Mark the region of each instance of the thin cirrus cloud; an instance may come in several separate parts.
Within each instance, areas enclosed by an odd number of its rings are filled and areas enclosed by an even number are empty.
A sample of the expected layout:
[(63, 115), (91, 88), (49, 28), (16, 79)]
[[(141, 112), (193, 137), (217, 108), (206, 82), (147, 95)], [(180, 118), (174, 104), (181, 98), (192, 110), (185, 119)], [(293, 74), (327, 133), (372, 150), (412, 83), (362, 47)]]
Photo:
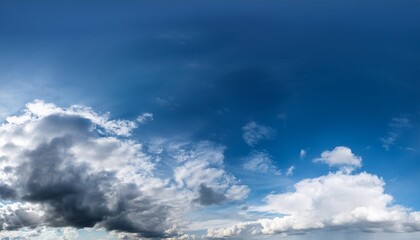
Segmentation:
[(292, 176), (294, 174), (295, 166), (293, 165), (289, 167), (286, 172), (286, 176)]
[[(265, 197), (265, 204), (260, 206), (250, 206), (251, 211), (280, 215), (273, 218), (263, 218), (253, 221), (242, 222), (229, 227), (218, 229), (208, 229), (207, 238), (259, 238), (259, 236), (277, 234), (281, 235), (296, 234), (302, 234), (321, 229), (343, 229), (357, 231), (380, 232), (411, 232), (420, 231), (420, 213), (393, 203), (393, 197), (385, 192), (385, 182), (378, 176), (364, 172), (355, 174), (339, 170), (339, 171), (315, 178), (304, 179), (294, 185), (294, 191), (278, 194), (270, 194)], [(361, 157), (356, 160), (339, 160), (345, 163), (361, 162)], [(340, 149), (349, 155), (347, 149)], [(331, 151), (327, 151), (331, 156)]]
[(411, 126), (410, 120), (409, 118), (401, 117), (394, 117), (396, 118), (392, 118), (391, 122), (389, 124), (389, 130), (386, 136), (379, 139), (382, 143), (382, 147), (387, 151), (389, 151), (391, 147), (391, 146), (395, 145), (395, 143), (400, 136), (403, 132), (403, 131)]
[(250, 121), (246, 125), (242, 127), (243, 133), (243, 138), (246, 143), (250, 146), (254, 146), (260, 142), (260, 141), (270, 139), (276, 134), (276, 132), (273, 128), (266, 126), (260, 124), (254, 121)]
[(273, 161), (271, 156), (265, 151), (252, 151), (245, 159), (245, 163), (243, 164), (243, 168), (248, 171), (259, 173), (272, 174), (277, 175), (281, 175), (281, 171), (276, 167)]
[(306, 149), (301, 149), (299, 155), (300, 159), (302, 159), (306, 157), (307, 151)]
[[(0, 154), (2, 158), (0, 179), (1, 183), (0, 196), (3, 200), (0, 204), (0, 236), (4, 238), (12, 237), (23, 238), (31, 234), (32, 238), (40, 237), (46, 227), (50, 229), (60, 229), (70, 236), (72, 232), (64, 229), (96, 228), (103, 229), (122, 238), (186, 238), (191, 236), (183, 233), (187, 219), (181, 218), (190, 211), (204, 206), (242, 200), (249, 194), (249, 188), (223, 169), (224, 147), (208, 142), (175, 144), (169, 141), (162, 141), (149, 148), (135, 140), (130, 139), (131, 132), (137, 125), (134, 121), (124, 120), (110, 120), (109, 115), (100, 115), (88, 107), (76, 106), (61, 108), (55, 105), (38, 100), (27, 104), (23, 114), (9, 117), (0, 128)], [(161, 164), (172, 165), (171, 171), (165, 173), (159, 172)], [(58, 230), (48, 230), (54, 235)], [(28, 233), (25, 229), (35, 229)]]
[(147, 113), (143, 113), (137, 117), (136, 121), (141, 124), (144, 124), (148, 122), (153, 120), (154, 116), (153, 113), (151, 113), (145, 112)]

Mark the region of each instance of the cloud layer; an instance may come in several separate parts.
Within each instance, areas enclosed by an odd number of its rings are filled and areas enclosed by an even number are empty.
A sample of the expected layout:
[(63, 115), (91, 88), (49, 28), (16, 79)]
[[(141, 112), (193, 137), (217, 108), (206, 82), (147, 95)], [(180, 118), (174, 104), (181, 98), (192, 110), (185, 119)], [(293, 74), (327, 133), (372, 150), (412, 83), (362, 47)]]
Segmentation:
[[(242, 214), (250, 220), (220, 229), (208, 229), (206, 236), (194, 236), (185, 234), (192, 220), (183, 216), (213, 206), (236, 202), (242, 204), (251, 190), (223, 168), (225, 147), (208, 141), (183, 142), (157, 138), (143, 144), (130, 138), (139, 121), (110, 120), (109, 114), (101, 115), (86, 107), (78, 106), (63, 108), (41, 101), (35, 101), (28, 104), (22, 114), (10, 117), (0, 127), (0, 236), (6, 238), (73, 239), (77, 234), (76, 229), (85, 228), (104, 229), (117, 237), (124, 238), (186, 239), (203, 238), (239, 238), (244, 239), (274, 234), (299, 234), (318, 229), (341, 229), (372, 232), (379, 231), (404, 232), (420, 231), (420, 213), (395, 204), (391, 195), (385, 193), (385, 183), (380, 177), (365, 172), (353, 173), (356, 169), (362, 166), (362, 158), (354, 154), (350, 148), (339, 146), (330, 151), (324, 151), (315, 161), (338, 167), (338, 171), (315, 178), (305, 179), (295, 183), (293, 191), (278, 194), (272, 193), (265, 196), (263, 205), (247, 205)], [(243, 167), (248, 170), (279, 175), (281, 171), (274, 166), (269, 155), (262, 151), (252, 151)], [(287, 170), (287, 175), (293, 174), (294, 165)]]

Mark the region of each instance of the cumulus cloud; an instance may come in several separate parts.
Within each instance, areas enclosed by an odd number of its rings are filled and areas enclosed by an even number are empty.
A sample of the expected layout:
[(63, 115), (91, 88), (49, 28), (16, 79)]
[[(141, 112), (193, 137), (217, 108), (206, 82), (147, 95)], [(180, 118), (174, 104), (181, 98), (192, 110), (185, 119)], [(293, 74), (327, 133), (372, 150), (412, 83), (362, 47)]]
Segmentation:
[(266, 205), (250, 207), (254, 211), (266, 212), (279, 215), (279, 217), (271, 218), (265, 218), (254, 221), (246, 222), (225, 228), (208, 230), (207, 237), (212, 238), (221, 238), (253, 236), (264, 234), (284, 234), (303, 233), (317, 229), (343, 229), (361, 231), (376, 231), (405, 232), (420, 231), (420, 212), (414, 212), (401, 206), (393, 204), (393, 196), (384, 193), (384, 181), (377, 176), (364, 172), (357, 174), (346, 174), (340, 171), (312, 179), (305, 179), (295, 184), (294, 191), (280, 194), (270, 194), (265, 199)]
[(263, 151), (253, 151), (246, 157), (245, 162), (243, 165), (244, 169), (249, 171), (261, 173), (268, 173), (276, 175), (281, 175), (281, 171), (275, 166), (272, 160), (270, 155), (267, 152)]
[[(176, 238), (184, 236), (180, 228), (186, 224), (182, 216), (198, 201), (202, 206), (212, 202), (219, 204), (225, 201), (240, 200), (247, 196), (249, 189), (223, 170), (223, 147), (213, 145), (209, 143), (186, 144), (160, 151), (146, 151), (144, 145), (129, 138), (132, 130), (137, 126), (136, 122), (127, 120), (109, 120), (109, 114), (98, 114), (88, 107), (78, 106), (63, 108), (38, 100), (26, 105), (24, 112), (20, 115), (9, 117), (0, 127), (0, 221), (0, 229), (3, 235), (13, 236), (14, 230), (28, 228), (37, 229), (41, 227), (100, 228), (116, 232), (121, 236), (129, 236), (137, 238)], [(173, 164), (171, 168), (164, 172), (160, 170), (160, 164)]]
[[(64, 227), (68, 226), (78, 228), (100, 226), (110, 230), (136, 233), (145, 237), (161, 237), (165, 229), (171, 227), (172, 223), (169, 219), (172, 212), (167, 210), (177, 205), (173, 203), (161, 203), (155, 196), (154, 191), (170, 192), (163, 179), (156, 178), (153, 173), (154, 163), (141, 152), (141, 145), (133, 141), (119, 139), (118, 136), (129, 136), (132, 129), (136, 126), (134, 122), (123, 120), (109, 120), (107, 115), (100, 115), (85, 107), (75, 106), (65, 109), (39, 101), (29, 103), (23, 115), (7, 118), (7, 122), (0, 127), (1, 157), (0, 169), (4, 169), (0, 176), (2, 184), (14, 189), (13, 205), (4, 205), (0, 229), (11, 230), (27, 226), (45, 225), (55, 227)], [(13, 214), (5, 214), (11, 209), (15, 209)], [(20, 218), (11, 218), (15, 215)]]
[(322, 152), (320, 157), (315, 159), (314, 158), (314, 162), (320, 162), (328, 164), (331, 167), (338, 167), (342, 170), (347, 171), (352, 171), (356, 168), (357, 168), (361, 167), (362, 163), (362, 158), (353, 154), (350, 148), (342, 146), (337, 146), (331, 151), (325, 150), (327, 151)]
[(258, 124), (257, 122), (251, 121), (244, 126), (242, 127), (243, 133), (243, 138), (246, 143), (251, 146), (255, 145), (262, 140), (269, 139), (273, 137), (276, 133), (275, 130), (269, 127), (262, 125)]
[(40, 227), (31, 228), (25, 227), (15, 231), (0, 231), (0, 239), (11, 240), (22, 240), (26, 239), (37, 240), (71, 240), (78, 239), (79, 235), (78, 231), (75, 229), (70, 227), (58, 228), (49, 228), (44, 226)]

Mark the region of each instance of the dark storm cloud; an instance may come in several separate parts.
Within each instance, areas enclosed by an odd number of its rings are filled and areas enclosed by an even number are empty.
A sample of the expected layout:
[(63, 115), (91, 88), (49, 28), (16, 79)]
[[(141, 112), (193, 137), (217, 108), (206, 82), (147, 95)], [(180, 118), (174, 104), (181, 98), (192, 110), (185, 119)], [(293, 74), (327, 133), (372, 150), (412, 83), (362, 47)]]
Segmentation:
[(200, 184), (199, 192), (199, 196), (195, 201), (202, 205), (207, 205), (220, 204), (226, 200), (226, 198), (224, 194), (216, 192), (213, 188), (209, 187), (208, 187), (204, 184)]
[(159, 238), (168, 237), (163, 228), (167, 214), (169, 210), (167, 206), (155, 204), (148, 198), (138, 200), (132, 199), (125, 201), (118, 202), (121, 206), (118, 212), (112, 216), (107, 216), (106, 220), (100, 225), (109, 230), (114, 230), (127, 233), (135, 233), (142, 237), (151, 238)]
[[(43, 119), (36, 125), (38, 131), (45, 133), (45, 136), (52, 135), (61, 136), (42, 142), (34, 148), (23, 153), (24, 162), (11, 171), (19, 177), (12, 187), (4, 184), (0, 184), (0, 198), (5, 199), (11, 199), (41, 205), (45, 214), (42, 218), (38, 218), (24, 209), (10, 210), (11, 214), (2, 219), (3, 223), (7, 222), (7, 230), (44, 225), (58, 227), (90, 228), (96, 225), (104, 227), (108, 230), (132, 233), (141, 237), (161, 238), (166, 236), (165, 231), (166, 219), (170, 207), (161, 205), (142, 195), (135, 184), (122, 183), (118, 180), (113, 171), (106, 171), (94, 172), (88, 162), (79, 164), (70, 150), (82, 135), (88, 136), (91, 123), (88, 119), (76, 116), (53, 115)], [(18, 190), (18, 194), (13, 188)]]
[(67, 152), (71, 144), (71, 139), (67, 138), (55, 138), (50, 143), (41, 145), (36, 149), (28, 153), (29, 163), (21, 166), (21, 175), (29, 177), (21, 180), (25, 181), (25, 186), (23, 199), (35, 203), (45, 203), (48, 207), (48, 221), (53, 226), (72, 226), (80, 228), (87, 227), (92, 227), (98, 222), (102, 221), (105, 216), (111, 214), (109, 210), (105, 205), (106, 201), (104, 194), (98, 189), (113, 180), (111, 173), (104, 173), (90, 176), (87, 171), (87, 166), (74, 166), (64, 159), (72, 157)]
[(0, 199), (8, 200), (9, 199), (14, 199), (16, 197), (16, 193), (14, 189), (10, 188), (10, 186), (4, 184), (0, 184)]
[[(108, 120), (108, 115), (99, 115), (87, 107), (75, 106), (65, 109), (37, 100), (28, 104), (22, 115), (10, 117), (0, 128), (0, 151), (2, 155), (0, 161), (0, 197), (6, 201), (0, 203), (0, 229), (11, 230), (26, 228), (33, 230), (52, 227), (76, 229), (98, 227), (114, 233), (119, 237), (164, 239), (168, 238), (187, 237), (182, 231), (186, 223), (184, 216), (198, 205), (213, 205), (231, 201), (241, 200), (249, 194), (249, 187), (239, 184), (235, 177), (223, 170), (224, 147), (208, 142), (189, 143), (167, 142), (145, 144), (162, 151), (143, 152), (143, 144), (128, 137), (132, 129), (137, 126), (134, 121), (124, 120)], [(174, 164), (171, 169), (159, 169), (157, 159), (162, 162)]]

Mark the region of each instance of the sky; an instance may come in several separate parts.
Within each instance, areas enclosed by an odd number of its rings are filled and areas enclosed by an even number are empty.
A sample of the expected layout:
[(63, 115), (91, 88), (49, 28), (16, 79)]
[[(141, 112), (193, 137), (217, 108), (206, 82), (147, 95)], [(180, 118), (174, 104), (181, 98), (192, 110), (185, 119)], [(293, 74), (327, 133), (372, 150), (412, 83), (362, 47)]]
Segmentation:
[(150, 1), (20, 1), (2, 0), (0, 4), (0, 162), (0, 238), (5, 239), (285, 239), (293, 240), (320, 239), (420, 240), (420, 75), (420, 2), (416, 0), (314, 0)]

